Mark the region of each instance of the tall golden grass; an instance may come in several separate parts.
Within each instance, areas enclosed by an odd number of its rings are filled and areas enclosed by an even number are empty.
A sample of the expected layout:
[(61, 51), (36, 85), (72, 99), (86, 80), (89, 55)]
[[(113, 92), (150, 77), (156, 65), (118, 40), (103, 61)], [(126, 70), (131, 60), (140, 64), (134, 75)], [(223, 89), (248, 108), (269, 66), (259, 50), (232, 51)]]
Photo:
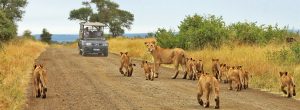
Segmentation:
[[(198, 50), (186, 51), (188, 56), (197, 59), (203, 60), (204, 64), (205, 71), (211, 72), (212, 58), (219, 58), (221, 63), (225, 63), (232, 66), (242, 65), (244, 69), (251, 73), (250, 87), (257, 88), (278, 93), (280, 92), (279, 71), (287, 71), (291, 73), (295, 77), (296, 85), (300, 85), (300, 65), (288, 65), (284, 66), (267, 59), (268, 52), (276, 51), (281, 49), (284, 44), (278, 45), (273, 44), (269, 44), (269, 45), (261, 47), (257, 46), (237, 45), (227, 45), (220, 48), (221, 49), (206, 48), (202, 50)], [(148, 53), (144, 43), (145, 41), (154, 40), (153, 38), (141, 39), (116, 38), (115, 38), (109, 40), (109, 50), (110, 52), (119, 54), (119, 52), (123, 51), (128, 51), (130, 56), (151, 61), (152, 61), (152, 56)], [(300, 93), (300, 88), (297, 88), (297, 93)]]
[(34, 61), (40, 54), (42, 52), (46, 49), (47, 45), (43, 43), (40, 42), (27, 39), (15, 39), (3, 45), (3, 47), (0, 51), (0, 110), (11, 109), (9, 110), (22, 109), (22, 107), (25, 103), (26, 99), (26, 90), (28, 86), (31, 77), (32, 69), (34, 62)]

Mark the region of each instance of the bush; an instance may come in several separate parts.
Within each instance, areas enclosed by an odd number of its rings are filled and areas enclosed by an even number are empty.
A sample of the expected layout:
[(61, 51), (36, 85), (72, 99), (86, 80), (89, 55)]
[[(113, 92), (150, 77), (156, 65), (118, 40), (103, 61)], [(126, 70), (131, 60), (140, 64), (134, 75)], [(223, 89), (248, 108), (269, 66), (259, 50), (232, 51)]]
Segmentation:
[(226, 39), (228, 36), (228, 32), (225, 26), (225, 24), (222, 18), (223, 17), (217, 17), (213, 15), (211, 15), (207, 17), (200, 16), (196, 14), (197, 15), (191, 16), (187, 16), (181, 23), (179, 27), (180, 31), (179, 32), (180, 40), (184, 40), (180, 42), (183, 43), (182, 48), (189, 49), (194, 49), (203, 48), (207, 45), (211, 46), (215, 48), (219, 48)]
[(40, 37), (41, 39), (41, 41), (49, 43), (51, 43), (51, 38), (52, 34), (51, 34), (47, 31), (48, 30), (44, 28)]
[(30, 34), (33, 33), (29, 30), (25, 30), (23, 34), (23, 37), (29, 39), (36, 40), (34, 36)]
[(178, 35), (177, 37), (175, 33), (175, 32), (171, 30), (168, 30), (159, 28), (156, 32), (155, 35), (155, 37), (157, 41), (158, 45), (159, 45), (164, 48), (172, 48), (179, 47)]
[(291, 54), (292, 52), (294, 62), (297, 62), (295, 63), (300, 64), (300, 43), (295, 43), (290, 46)]
[(12, 21), (7, 18), (6, 17), (4, 13), (0, 10), (0, 42), (3, 41), (8, 41), (14, 38), (14, 35), (15, 37), (17, 33), (16, 32), (17, 30), (15, 25)]
[(283, 65), (290, 64), (300, 64), (300, 43), (295, 43), (293, 44), (292, 44), (287, 48), (284, 47), (284, 48), (278, 51), (270, 52), (267, 53), (268, 59)]

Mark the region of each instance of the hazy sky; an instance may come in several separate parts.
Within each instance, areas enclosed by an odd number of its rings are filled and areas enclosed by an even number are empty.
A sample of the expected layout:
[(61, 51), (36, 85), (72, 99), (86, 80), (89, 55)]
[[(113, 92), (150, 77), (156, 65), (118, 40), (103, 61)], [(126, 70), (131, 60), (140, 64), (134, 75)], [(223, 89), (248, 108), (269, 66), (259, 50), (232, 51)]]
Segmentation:
[[(224, 21), (228, 24), (239, 21), (256, 21), (260, 24), (273, 24), (277, 23), (281, 26), (288, 25), (293, 29), (300, 29), (300, 0), (112, 0), (119, 4), (121, 9), (124, 9), (134, 14), (135, 20), (131, 30), (126, 30), (126, 33), (138, 33), (153, 32), (160, 27), (178, 30), (178, 26), (185, 17), (187, 15), (191, 15), (195, 14), (206, 15), (211, 14), (219, 16), (223, 16)], [(71, 10), (82, 7), (81, 3), (83, 0), (28, 0), (29, 2), (26, 8), (26, 12), (22, 21), (18, 23), (18, 33), (22, 34), (24, 30), (29, 29), (35, 34), (40, 34), (43, 28), (47, 28), (51, 33), (58, 34), (77, 34), (79, 27), (79, 21), (71, 21), (67, 19)]]

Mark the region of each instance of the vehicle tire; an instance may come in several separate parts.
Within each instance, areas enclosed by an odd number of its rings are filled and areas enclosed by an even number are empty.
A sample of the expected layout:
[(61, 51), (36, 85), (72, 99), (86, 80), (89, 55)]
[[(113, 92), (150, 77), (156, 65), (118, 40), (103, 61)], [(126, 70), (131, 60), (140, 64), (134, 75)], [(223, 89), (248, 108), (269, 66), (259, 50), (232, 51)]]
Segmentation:
[(108, 55), (108, 51), (106, 51), (105, 53), (104, 51), (104, 56), (107, 57)]
[(81, 51), (81, 55), (84, 56), (86, 55), (84, 51)]

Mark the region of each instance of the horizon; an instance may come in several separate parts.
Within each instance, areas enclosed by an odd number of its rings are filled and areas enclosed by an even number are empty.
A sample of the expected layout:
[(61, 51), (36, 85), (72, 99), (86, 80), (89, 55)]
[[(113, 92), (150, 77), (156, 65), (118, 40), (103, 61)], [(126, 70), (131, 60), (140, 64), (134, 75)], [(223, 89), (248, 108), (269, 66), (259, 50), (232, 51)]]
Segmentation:
[[(178, 32), (178, 26), (180, 23), (186, 16), (195, 14), (202, 15), (212, 15), (221, 16), (226, 24), (227, 25), (237, 22), (257, 22), (258, 25), (264, 24), (269, 25), (273, 25), (278, 24), (279, 27), (288, 26), (292, 30), (300, 30), (300, 14), (295, 14), (300, 11), (297, 4), (300, 4), (300, 1), (294, 0), (288, 0), (283, 2), (279, 0), (270, 1), (266, 0), (245, 0), (247, 1), (231, 0), (227, 1), (211, 0), (198, 1), (196, 0), (189, 0), (189, 2), (178, 0), (171, 0), (159, 1), (157, 0), (147, 1), (129, 0), (131, 1), (112, 0), (120, 5), (120, 9), (126, 10), (134, 14), (135, 18), (130, 30), (125, 29), (125, 33), (144, 33), (155, 32), (159, 28), (171, 29)], [(42, 29), (45, 28), (51, 33), (58, 34), (74, 34), (78, 33), (79, 21), (72, 21), (68, 20), (70, 10), (81, 8), (82, 7), (81, 2), (86, 0), (75, 1), (67, 0), (62, 1), (60, 0), (28, 0), (29, 3), (25, 9), (25, 13), (23, 17), (22, 21), (17, 22), (18, 28), (18, 35), (23, 34), (24, 30), (29, 29), (33, 34), (37, 34), (41, 33)], [(140, 5), (132, 5), (136, 3)]]

